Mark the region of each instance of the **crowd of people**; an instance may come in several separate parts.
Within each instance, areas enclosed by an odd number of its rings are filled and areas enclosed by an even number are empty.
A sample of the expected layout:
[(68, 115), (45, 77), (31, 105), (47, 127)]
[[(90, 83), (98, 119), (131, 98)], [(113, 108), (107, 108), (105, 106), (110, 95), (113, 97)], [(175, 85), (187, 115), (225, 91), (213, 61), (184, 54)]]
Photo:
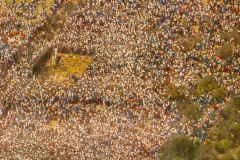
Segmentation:
[[(122, 159), (156, 159), (162, 157), (158, 152), (158, 147), (162, 145), (172, 136), (176, 134), (188, 135), (194, 139), (198, 138), (205, 142), (207, 137), (206, 129), (222, 118), (222, 111), (226, 106), (232, 94), (239, 96), (240, 92), (240, 54), (234, 39), (226, 41), (221, 33), (229, 31), (233, 28), (239, 29), (239, 17), (238, 10), (233, 6), (216, 1), (210, 1), (206, 4), (199, 0), (159, 0), (155, 1), (115, 0), (89, 0), (79, 2), (73, 12), (69, 14), (66, 11), (66, 20), (61, 28), (54, 34), (54, 38), (50, 41), (43, 39), (36, 41), (36, 30), (46, 25), (51, 14), (57, 14), (57, 10), (62, 2), (54, 1), (52, 5), (56, 7), (47, 12), (44, 8), (40, 14), (36, 12), (36, 6), (23, 3), (9, 7), (8, 12), (1, 9), (0, 26), (1, 37), (0, 42), (1, 76), (0, 89), (0, 149), (0, 159)], [(92, 61), (83, 74), (78, 76), (76, 85), (70, 87), (67, 83), (51, 80), (44, 80), (32, 75), (30, 70), (35, 61), (31, 58), (46, 46), (71, 51), (77, 54), (85, 54), (92, 57)], [(192, 100), (191, 105), (203, 113), (203, 117), (196, 120), (178, 121), (184, 117), (179, 111), (180, 100), (173, 100), (169, 93), (170, 88), (176, 88), (182, 91), (183, 98)], [(220, 100), (213, 97), (212, 93), (205, 93), (201, 95), (192, 94), (194, 88), (203, 78), (212, 76), (220, 87), (226, 91)], [(231, 56), (225, 59), (215, 54), (219, 45), (228, 44), (236, 48)], [(193, 42), (191, 50), (187, 50), (186, 43), (189, 38), (198, 37), (203, 38), (201, 42)], [(16, 19), (20, 11), (26, 19), (21, 21)], [(39, 15), (38, 21), (33, 22), (29, 16), (33, 18)], [(20, 43), (11, 43), (12, 37), (17, 39)], [(203, 106), (209, 106), (205, 110)]]

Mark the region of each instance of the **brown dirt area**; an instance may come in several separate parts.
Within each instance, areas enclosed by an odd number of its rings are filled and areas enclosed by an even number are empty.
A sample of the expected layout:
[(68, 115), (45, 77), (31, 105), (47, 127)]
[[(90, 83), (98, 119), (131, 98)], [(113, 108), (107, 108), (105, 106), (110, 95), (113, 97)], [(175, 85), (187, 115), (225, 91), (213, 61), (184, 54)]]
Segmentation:
[(48, 79), (52, 78), (55, 81), (59, 82), (68, 80), (68, 76), (70, 72), (70, 74), (77, 72), (78, 75), (81, 75), (87, 67), (91, 62), (91, 58), (90, 56), (86, 56), (74, 54), (63, 54), (59, 53), (58, 55), (62, 56), (61, 57), (59, 62), (58, 65), (53, 67), (52, 64), (52, 58), (48, 59), (45, 65), (42, 69), (42, 71), (39, 75), (41, 78)]

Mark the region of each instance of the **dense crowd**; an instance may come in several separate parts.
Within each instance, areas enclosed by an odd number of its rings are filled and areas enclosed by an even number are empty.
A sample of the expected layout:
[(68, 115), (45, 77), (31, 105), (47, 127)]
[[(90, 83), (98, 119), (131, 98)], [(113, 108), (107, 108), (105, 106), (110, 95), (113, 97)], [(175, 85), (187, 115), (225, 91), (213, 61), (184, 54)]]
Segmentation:
[[(0, 145), (1, 149), (0, 158), (11, 159), (17, 158), (22, 159), (143, 159), (152, 159), (161, 157), (157, 151), (158, 147), (175, 134), (190, 135), (193, 139), (198, 138), (204, 142), (207, 137), (206, 129), (217, 122), (222, 116), (222, 110), (229, 100), (231, 94), (240, 95), (240, 54), (237, 48), (231, 57), (226, 59), (216, 55), (217, 46), (229, 43), (234, 47), (238, 47), (232, 39), (228, 43), (222, 36), (221, 31), (229, 31), (234, 27), (239, 29), (239, 21), (238, 10), (229, 5), (213, 1), (203, 5), (202, 0), (161, 0), (155, 1), (91, 0), (81, 2), (71, 14), (66, 14), (67, 18), (62, 27), (56, 32), (53, 40), (49, 41), (42, 39), (38, 44), (34, 39), (34, 34), (38, 27), (44, 26), (51, 14), (57, 14), (58, 4), (63, 3), (55, 1), (51, 6), (57, 7), (47, 12), (43, 9), (41, 14), (37, 13), (35, 5), (27, 5), (23, 3), (10, 7), (10, 12), (1, 11), (0, 26), (1, 37), (0, 42), (1, 69), (0, 112)], [(39, 79), (32, 75), (29, 69), (34, 63), (33, 56), (46, 46), (56, 48), (60, 50), (71, 50), (76, 53), (83, 53), (92, 56), (92, 61), (83, 74), (77, 77), (77, 85), (71, 86), (63, 82), (47, 81)], [(192, 107), (197, 107), (200, 112), (204, 112), (202, 118), (180, 123), (179, 100), (172, 100), (168, 93), (169, 89), (174, 87), (180, 89), (185, 98), (193, 101)], [(191, 94), (194, 86), (203, 78), (213, 76), (219, 85), (227, 91), (221, 100), (214, 99), (211, 93), (195, 96)], [(186, 39), (201, 36), (204, 40), (193, 44), (193, 50), (185, 50)], [(10, 37), (17, 37), (15, 32), (19, 32), (20, 44), (10, 43)], [(23, 14), (26, 20), (20, 21), (16, 19), (17, 14)], [(31, 19), (39, 15), (42, 21), (34, 23)], [(56, 125), (48, 125), (53, 121), (57, 121)], [(205, 105), (209, 106), (207, 110), (202, 110)]]

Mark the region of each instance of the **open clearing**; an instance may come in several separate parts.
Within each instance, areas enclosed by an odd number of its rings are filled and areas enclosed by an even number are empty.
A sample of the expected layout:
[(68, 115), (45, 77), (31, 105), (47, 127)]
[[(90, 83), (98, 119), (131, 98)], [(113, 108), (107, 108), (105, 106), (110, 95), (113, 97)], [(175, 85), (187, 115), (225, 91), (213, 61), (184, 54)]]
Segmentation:
[(59, 53), (59, 54), (61, 57), (59, 62), (57, 66), (53, 67), (52, 64), (52, 58), (48, 59), (46, 63), (42, 69), (42, 72), (38, 75), (42, 78), (47, 79), (51, 78), (55, 81), (61, 82), (62, 81), (68, 80), (68, 75), (74, 73), (78, 73), (76, 74), (81, 75), (90, 63), (91, 61), (91, 57), (89, 56), (78, 55), (69, 53), (65, 54), (63, 54)]

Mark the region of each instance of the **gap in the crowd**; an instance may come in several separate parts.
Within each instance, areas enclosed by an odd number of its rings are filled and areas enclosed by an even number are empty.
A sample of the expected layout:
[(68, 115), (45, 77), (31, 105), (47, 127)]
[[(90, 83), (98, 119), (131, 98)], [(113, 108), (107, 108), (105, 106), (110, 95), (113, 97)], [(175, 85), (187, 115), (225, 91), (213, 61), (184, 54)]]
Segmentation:
[(58, 82), (67, 82), (74, 83), (77, 79), (78, 76), (82, 75), (85, 70), (87, 67), (91, 62), (91, 56), (87, 55), (78, 54), (72, 53), (57, 53), (57, 55), (55, 58), (55, 54), (51, 54), (44, 59), (42, 60), (40, 69), (36, 72), (35, 71), (35, 76), (36, 74), (38, 78), (41, 78), (45, 80), (52, 80)]

